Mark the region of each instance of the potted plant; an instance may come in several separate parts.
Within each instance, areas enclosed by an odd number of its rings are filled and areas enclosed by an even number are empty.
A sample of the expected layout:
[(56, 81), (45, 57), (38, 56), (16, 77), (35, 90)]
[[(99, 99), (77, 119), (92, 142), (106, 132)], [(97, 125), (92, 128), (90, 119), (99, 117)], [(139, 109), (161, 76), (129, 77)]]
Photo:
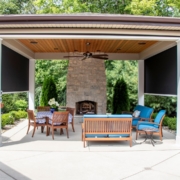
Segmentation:
[(48, 103), (49, 104), (51, 109), (50, 109), (52, 113), (56, 110), (58, 109), (59, 105), (59, 104), (56, 100), (55, 102), (55, 98), (53, 98), (49, 100)]

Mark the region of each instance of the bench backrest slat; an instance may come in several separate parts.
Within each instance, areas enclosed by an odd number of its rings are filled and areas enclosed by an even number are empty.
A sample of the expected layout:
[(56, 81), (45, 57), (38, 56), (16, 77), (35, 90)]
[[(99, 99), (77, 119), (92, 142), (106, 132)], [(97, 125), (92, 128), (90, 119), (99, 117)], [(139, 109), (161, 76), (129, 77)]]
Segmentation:
[(105, 134), (107, 133), (109, 134), (114, 133), (129, 134), (131, 133), (132, 119), (133, 118), (84, 118), (84, 130), (85, 134), (92, 133), (96, 134), (97, 133)]

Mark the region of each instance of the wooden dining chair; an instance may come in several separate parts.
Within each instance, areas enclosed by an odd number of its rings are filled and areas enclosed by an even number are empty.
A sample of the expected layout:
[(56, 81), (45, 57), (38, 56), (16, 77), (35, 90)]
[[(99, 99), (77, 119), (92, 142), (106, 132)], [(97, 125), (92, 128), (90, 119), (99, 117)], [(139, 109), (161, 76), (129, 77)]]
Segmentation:
[(50, 106), (38, 106), (37, 109), (38, 112), (45, 111), (50, 111)]
[(75, 132), (74, 125), (74, 120), (75, 108), (67, 107), (66, 106), (66, 111), (69, 111), (70, 115), (71, 113), (72, 118), (72, 122), (70, 123), (72, 126), (73, 132)]
[(64, 111), (60, 112), (54, 112), (53, 115), (52, 119), (49, 119), (48, 126), (47, 124), (48, 128), (48, 136), (49, 134), (50, 128), (52, 131), (52, 138), (54, 141), (54, 130), (56, 129), (60, 129), (60, 135), (61, 135), (63, 131), (61, 130), (66, 129), (67, 137), (68, 138), (69, 138), (68, 129), (68, 119), (69, 111)]
[(44, 118), (36, 118), (34, 115), (34, 111), (32, 110), (27, 110), (28, 116), (28, 126), (27, 135), (28, 133), (31, 125), (32, 126), (34, 127), (32, 135), (33, 138), (36, 128), (36, 127), (40, 126), (41, 128), (41, 132), (43, 133), (44, 128), (47, 124), (46, 123), (46, 119)]

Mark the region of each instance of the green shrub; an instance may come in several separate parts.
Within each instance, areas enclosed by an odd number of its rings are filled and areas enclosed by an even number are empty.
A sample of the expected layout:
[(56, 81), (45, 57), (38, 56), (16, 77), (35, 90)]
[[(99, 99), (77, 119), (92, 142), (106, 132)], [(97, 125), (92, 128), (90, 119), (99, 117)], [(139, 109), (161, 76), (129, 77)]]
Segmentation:
[(1, 117), (1, 126), (3, 129), (5, 125), (10, 124), (14, 124), (14, 120), (19, 120), (21, 118), (26, 118), (27, 116), (27, 112), (23, 111), (11, 111), (10, 113), (2, 114)]
[(174, 130), (176, 130), (176, 123), (177, 119), (175, 118), (169, 118), (168, 121), (168, 125), (169, 129)]
[(3, 117), (3, 114), (1, 117), (1, 127), (4, 128), (6, 124), (6, 118)]
[(14, 103), (13, 96), (12, 94), (3, 94), (2, 97), (2, 99), (4, 106), (2, 109), (3, 114), (4, 113), (8, 113), (9, 111), (16, 110), (15, 107)]
[(27, 108), (27, 101), (22, 99), (19, 99), (21, 100), (17, 100), (15, 103), (15, 106), (17, 110), (26, 110)]
[(168, 126), (169, 117), (165, 116), (163, 122), (163, 126)]
[(20, 118), (26, 118), (27, 116), (27, 112), (23, 111), (19, 111), (17, 112)]
[(27, 116), (27, 112), (23, 111), (12, 111), (8, 114), (10, 114), (14, 120), (19, 120), (21, 118), (26, 118)]
[(13, 120), (19, 120), (21, 117), (21, 113), (20, 115), (19, 111), (12, 111), (10, 112), (11, 116), (15, 119)]
[(155, 119), (155, 118), (157, 115), (157, 113), (153, 113), (151, 118), (154, 119)]
[(165, 109), (166, 110), (166, 114), (168, 117), (172, 117), (176, 116), (177, 99), (177, 97), (156, 96), (152, 95), (145, 95), (145, 104), (146, 106), (151, 107), (155, 109), (155, 112), (159, 112), (161, 109)]
[[(15, 104), (17, 101), (22, 100), (26, 102), (27, 102), (28, 99), (27, 92), (22, 92), (24, 93), (18, 93), (8, 94), (4, 94), (2, 95), (2, 99), (4, 106), (2, 109), (2, 112), (5, 113), (9, 113), (10, 111), (14, 111), (18, 110)], [(21, 107), (21, 102), (20, 105)], [(23, 106), (24, 108), (24, 105)]]
[[(2, 121), (6, 121), (4, 122), (2, 123), (5, 123), (5, 125), (8, 124), (14, 124), (14, 118), (8, 113), (6, 114), (2, 114), (2, 118), (1, 116)], [(3, 127), (3, 126), (2, 125), (2, 127)]]

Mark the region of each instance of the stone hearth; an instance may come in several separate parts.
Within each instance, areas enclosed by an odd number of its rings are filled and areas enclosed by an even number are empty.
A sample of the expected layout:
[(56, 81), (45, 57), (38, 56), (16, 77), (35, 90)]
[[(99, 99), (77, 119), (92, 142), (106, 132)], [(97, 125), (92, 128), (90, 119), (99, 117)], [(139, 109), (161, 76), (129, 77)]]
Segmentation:
[(95, 113), (100, 114), (105, 114), (106, 112), (106, 82), (105, 69), (104, 60), (95, 59), (91, 58), (84, 60), (72, 58), (69, 61), (68, 71), (67, 78), (67, 92), (66, 96), (67, 102), (67, 106), (74, 107), (76, 108), (76, 104), (77, 102), (86, 101), (91, 101), (96, 103), (97, 112)]

